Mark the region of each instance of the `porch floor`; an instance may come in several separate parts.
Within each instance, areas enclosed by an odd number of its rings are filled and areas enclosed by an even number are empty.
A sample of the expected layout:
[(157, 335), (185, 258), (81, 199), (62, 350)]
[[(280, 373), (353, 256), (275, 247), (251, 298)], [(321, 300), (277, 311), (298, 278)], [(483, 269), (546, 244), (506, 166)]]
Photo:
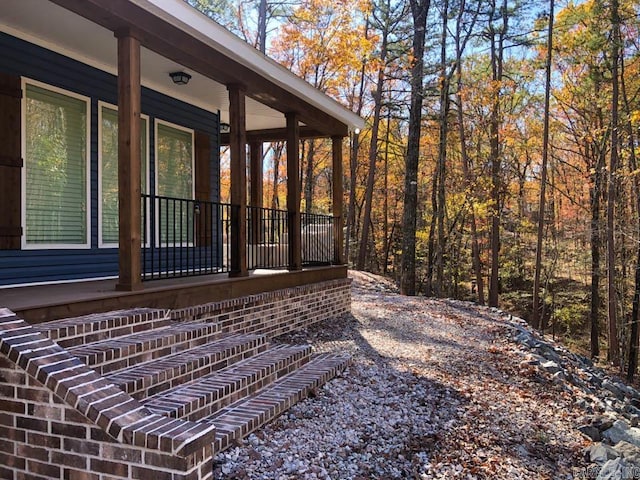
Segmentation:
[(143, 307), (173, 309), (196, 305), (302, 285), (347, 277), (346, 266), (325, 266), (304, 269), (299, 271), (273, 270), (255, 270), (250, 272), (249, 276), (232, 278), (225, 274), (156, 280), (143, 282), (143, 290), (131, 292), (115, 291), (116, 279), (99, 280), (7, 288), (0, 289), (0, 307), (8, 308), (31, 323), (38, 323), (57, 319), (126, 308)]

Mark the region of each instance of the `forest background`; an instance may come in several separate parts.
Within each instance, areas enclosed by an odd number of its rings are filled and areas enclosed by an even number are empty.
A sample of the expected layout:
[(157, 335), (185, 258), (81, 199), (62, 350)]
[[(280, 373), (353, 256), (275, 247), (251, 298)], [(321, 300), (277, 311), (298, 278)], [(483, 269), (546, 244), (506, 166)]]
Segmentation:
[[(637, 156), (640, 128), (640, 2), (629, 0), (591, 0), (556, 4), (551, 0), (185, 0), (263, 52), (366, 119), (366, 129), (351, 134), (345, 161), (345, 252), (350, 266), (394, 277), (404, 294), (459, 298), (506, 309), (526, 318), (534, 327), (561, 338), (582, 353), (608, 361), (632, 378), (637, 369), (640, 290), (640, 169)], [(328, 214), (331, 204), (331, 144), (322, 140), (304, 140), (301, 151), (302, 210)], [(284, 208), (286, 196), (285, 144), (264, 144), (264, 206)]]

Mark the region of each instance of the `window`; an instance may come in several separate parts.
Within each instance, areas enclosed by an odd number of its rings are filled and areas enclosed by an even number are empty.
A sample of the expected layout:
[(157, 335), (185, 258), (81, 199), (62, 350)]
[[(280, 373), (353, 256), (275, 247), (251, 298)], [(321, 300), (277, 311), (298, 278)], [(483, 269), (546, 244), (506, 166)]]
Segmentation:
[(192, 199), (194, 194), (193, 172), (194, 170), (193, 131), (163, 122), (157, 121), (156, 126), (156, 154), (157, 176), (157, 193), (161, 196), (183, 199)]
[[(99, 238), (100, 246), (114, 247), (118, 245), (119, 237), (118, 186), (118, 114), (115, 107), (99, 102), (99, 163), (100, 167), (99, 180), (99, 192), (100, 197), (99, 204)], [(148, 170), (148, 118), (143, 116), (141, 120), (141, 192), (146, 193)]]
[[(158, 196), (191, 201), (194, 197), (194, 135), (192, 130), (158, 121), (156, 125), (156, 190)], [(188, 202), (179, 202), (174, 200), (160, 199), (157, 207), (159, 236), (162, 243), (171, 244), (191, 244), (193, 240), (193, 214), (187, 206)]]
[(87, 98), (32, 82), (25, 83), (24, 118), (24, 138), (23, 215), (25, 228), (23, 243), (24, 248), (89, 248), (89, 170), (88, 166), (89, 102)]

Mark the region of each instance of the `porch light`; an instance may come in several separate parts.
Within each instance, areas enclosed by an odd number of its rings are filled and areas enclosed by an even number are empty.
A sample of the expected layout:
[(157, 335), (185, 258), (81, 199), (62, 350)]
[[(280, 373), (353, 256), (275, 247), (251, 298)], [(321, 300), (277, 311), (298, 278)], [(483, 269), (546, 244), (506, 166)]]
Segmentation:
[(230, 133), (230, 124), (226, 123), (220, 123), (220, 133), (222, 134), (226, 134)]
[(173, 72), (169, 74), (169, 75), (174, 83), (174, 84), (179, 85), (187, 85), (191, 79), (191, 75), (185, 72), (181, 71), (176, 71), (178, 72)]
[(200, 203), (198, 202), (196, 202), (194, 206), (194, 211), (195, 215), (199, 215), (200, 213)]

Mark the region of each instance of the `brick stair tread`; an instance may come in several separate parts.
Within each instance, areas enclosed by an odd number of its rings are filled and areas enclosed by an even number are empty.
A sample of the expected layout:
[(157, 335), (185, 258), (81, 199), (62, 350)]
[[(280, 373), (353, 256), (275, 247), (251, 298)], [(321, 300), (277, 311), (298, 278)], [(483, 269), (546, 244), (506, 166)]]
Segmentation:
[(271, 348), (247, 359), (220, 370), (199, 378), (195, 381), (145, 399), (143, 403), (154, 413), (196, 421), (241, 398), (277, 380), (308, 361), (311, 354), (311, 347), (306, 345), (300, 346), (279, 345)]
[(176, 388), (181, 385), (223, 368), (236, 361), (239, 356), (243, 358), (252, 354), (255, 349), (265, 349), (267, 345), (264, 336), (246, 334), (235, 334), (226, 336), (200, 346), (171, 355), (123, 369), (106, 375), (106, 379), (122, 388), (126, 392), (135, 397), (143, 394), (152, 395), (170, 388)]
[(149, 308), (132, 308), (134, 309), (119, 310), (92, 314), (46, 322), (33, 327), (62, 346), (67, 347), (90, 343), (161, 327), (175, 322), (166, 310)]
[(215, 323), (192, 322), (184, 322), (134, 334), (70, 348), (69, 352), (82, 360), (89, 366), (104, 374), (151, 360), (155, 358), (172, 354), (210, 342), (219, 336), (219, 328)]
[(240, 400), (203, 419), (202, 422), (213, 423), (216, 429), (216, 439), (213, 446), (215, 452), (220, 452), (230, 446), (231, 442), (239, 440), (275, 418), (299, 401), (309, 396), (310, 392), (324, 384), (346, 368), (350, 362), (350, 356), (336, 354), (321, 354), (316, 356), (308, 363), (251, 396)]

